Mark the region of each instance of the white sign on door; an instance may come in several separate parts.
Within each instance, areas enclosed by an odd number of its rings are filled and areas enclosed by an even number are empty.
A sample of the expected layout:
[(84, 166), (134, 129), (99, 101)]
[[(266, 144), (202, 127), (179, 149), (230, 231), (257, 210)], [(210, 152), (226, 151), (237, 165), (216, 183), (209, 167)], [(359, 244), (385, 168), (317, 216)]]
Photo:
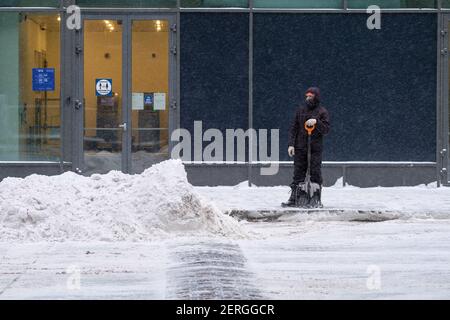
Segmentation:
[(132, 95), (132, 110), (144, 110), (144, 93), (139, 93), (133, 92)]
[(166, 93), (154, 93), (154, 109), (155, 111), (160, 110), (162, 110), (161, 111), (166, 109)]

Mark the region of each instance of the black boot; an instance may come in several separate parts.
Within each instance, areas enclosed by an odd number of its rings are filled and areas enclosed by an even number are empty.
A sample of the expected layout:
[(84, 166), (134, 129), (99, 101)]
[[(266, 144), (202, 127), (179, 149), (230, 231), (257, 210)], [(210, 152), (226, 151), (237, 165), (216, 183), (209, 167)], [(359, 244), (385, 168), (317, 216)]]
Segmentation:
[(315, 191), (312, 197), (309, 202), (309, 205), (307, 205), (311, 208), (323, 208), (323, 205), (321, 201), (321, 195), (322, 187), (320, 184), (320, 187), (316, 190)]
[(287, 202), (282, 203), (282, 207), (295, 207), (296, 205), (296, 192), (297, 186), (295, 185), (291, 185), (290, 197), (289, 198)]
[(310, 200), (308, 193), (305, 190), (305, 185), (304, 183), (300, 183), (297, 189), (296, 204), (297, 207), (303, 208), (307, 208), (309, 204)]

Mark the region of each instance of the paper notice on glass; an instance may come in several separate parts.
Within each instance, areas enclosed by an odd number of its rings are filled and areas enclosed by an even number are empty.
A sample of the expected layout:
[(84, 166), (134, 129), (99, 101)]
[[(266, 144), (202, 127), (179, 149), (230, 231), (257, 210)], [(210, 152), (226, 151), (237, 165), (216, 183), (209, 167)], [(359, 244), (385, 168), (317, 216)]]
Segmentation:
[(137, 93), (133, 92), (132, 95), (132, 110), (144, 110), (144, 93)]
[(166, 93), (154, 93), (154, 109), (155, 111), (160, 110), (165, 110), (166, 108)]

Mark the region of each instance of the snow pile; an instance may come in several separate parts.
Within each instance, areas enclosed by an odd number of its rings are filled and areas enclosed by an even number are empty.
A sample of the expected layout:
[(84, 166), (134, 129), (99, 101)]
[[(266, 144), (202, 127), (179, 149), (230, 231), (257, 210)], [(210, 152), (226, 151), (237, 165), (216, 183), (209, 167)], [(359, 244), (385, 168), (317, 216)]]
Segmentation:
[(0, 241), (10, 240), (33, 241), (79, 241), (94, 240), (111, 241), (130, 240), (135, 241), (146, 240), (173, 235), (197, 235), (201, 236), (218, 235), (237, 237), (244, 236), (239, 223), (200, 197), (189, 183), (182, 162), (178, 160), (169, 160), (153, 166), (139, 175), (129, 175), (116, 171), (103, 175), (95, 174), (90, 177), (85, 177), (69, 172), (53, 177), (33, 175), (24, 179), (16, 178), (6, 178), (0, 184)]
[[(344, 186), (343, 177), (341, 177), (337, 179), (334, 185), (330, 186), (333, 188), (343, 188)], [(346, 182), (346, 186), (348, 185)]]

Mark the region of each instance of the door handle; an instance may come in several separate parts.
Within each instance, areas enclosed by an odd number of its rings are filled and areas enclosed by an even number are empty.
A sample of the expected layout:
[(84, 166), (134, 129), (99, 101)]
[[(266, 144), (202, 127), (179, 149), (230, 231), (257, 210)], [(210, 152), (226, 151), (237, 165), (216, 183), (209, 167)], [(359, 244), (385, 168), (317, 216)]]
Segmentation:
[(124, 129), (123, 130), (123, 131), (127, 131), (127, 124), (125, 123), (121, 124), (117, 127)]
[(76, 110), (77, 110), (81, 109), (83, 105), (81, 101), (79, 100), (75, 100), (74, 102), (74, 106)]

